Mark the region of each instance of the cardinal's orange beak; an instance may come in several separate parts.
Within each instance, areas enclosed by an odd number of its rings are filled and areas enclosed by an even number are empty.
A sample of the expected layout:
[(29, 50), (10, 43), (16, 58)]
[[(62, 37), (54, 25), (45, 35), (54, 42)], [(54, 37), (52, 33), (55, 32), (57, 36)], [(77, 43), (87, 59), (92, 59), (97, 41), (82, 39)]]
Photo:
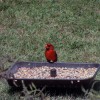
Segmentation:
[(47, 50), (48, 49), (48, 45), (45, 45), (45, 49)]

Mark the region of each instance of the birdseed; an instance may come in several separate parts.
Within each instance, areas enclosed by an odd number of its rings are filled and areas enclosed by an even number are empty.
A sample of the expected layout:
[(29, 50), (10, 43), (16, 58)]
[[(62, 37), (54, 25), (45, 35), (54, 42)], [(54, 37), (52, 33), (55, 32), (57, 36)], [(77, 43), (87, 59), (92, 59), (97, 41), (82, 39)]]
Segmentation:
[[(40, 67), (22, 67), (18, 68), (17, 72), (15, 74), (14, 72), (14, 77), (17, 78), (24, 79), (22, 78), (31, 79), (83, 79), (90, 78), (94, 75), (97, 70), (97, 68), (93, 67), (86, 67), (88, 68), (80, 67), (76, 67), (78, 68), (73, 67), (67, 68), (69, 67), (52, 67), (46, 66), (42, 66)], [(50, 72), (51, 69), (56, 69), (57, 75), (55, 77), (51, 77)]]

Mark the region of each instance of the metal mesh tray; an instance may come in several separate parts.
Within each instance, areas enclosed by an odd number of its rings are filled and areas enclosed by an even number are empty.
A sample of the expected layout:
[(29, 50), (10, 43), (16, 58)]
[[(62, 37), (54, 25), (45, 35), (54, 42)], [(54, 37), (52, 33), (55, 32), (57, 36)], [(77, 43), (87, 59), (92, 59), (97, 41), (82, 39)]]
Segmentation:
[[(7, 80), (9, 85), (11, 86), (18, 87), (22, 87), (22, 85), (21, 81), (23, 80), (25, 84), (26, 86), (27, 84), (27, 86), (33, 82), (35, 85), (40, 87), (45, 85), (48, 86), (53, 87), (58, 86), (58, 87), (62, 86), (60, 87), (64, 86), (67, 87), (65, 86), (70, 87), (78, 87), (82, 85), (88, 86), (94, 79), (99, 69), (99, 67), (100, 65), (96, 63), (70, 63), (58, 62), (54, 63), (40, 62), (16, 62), (13, 66), (8, 69), (6, 73), (6, 80)], [(42, 78), (18, 78), (14, 77), (14, 72), (15, 74), (18, 70), (18, 68), (27, 67), (25, 68), (40, 67), (42, 66), (48, 66), (53, 68), (57, 67), (55, 68), (59, 67), (72, 68), (96, 68), (96, 70), (94, 74), (93, 75), (93, 76), (85, 78), (77, 78), (79, 79), (75, 78), (77, 79), (73, 78), (75, 79), (71, 78), (72, 79), (68, 78), (70, 79), (64, 78), (53, 78), (49, 79), (48, 77), (48, 79)]]

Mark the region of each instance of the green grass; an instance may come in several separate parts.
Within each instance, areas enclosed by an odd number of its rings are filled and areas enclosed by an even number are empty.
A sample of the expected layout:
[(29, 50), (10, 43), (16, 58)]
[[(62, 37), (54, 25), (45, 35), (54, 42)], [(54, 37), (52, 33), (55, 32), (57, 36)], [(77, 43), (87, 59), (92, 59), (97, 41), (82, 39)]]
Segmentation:
[[(19, 60), (20, 61), (46, 61), (45, 57), (44, 56), (44, 45), (49, 42), (53, 44), (54, 45), (58, 55), (58, 62), (91, 62), (100, 63), (100, 0), (1, 0), (0, 3), (0, 55), (1, 59), (4, 56), (9, 55), (10, 57), (15, 59), (15, 61)], [(0, 92), (1, 93), (5, 90), (4, 94), (6, 99), (2, 99), (0, 100), (5, 100), (9, 97), (6, 89), (4, 84), (1, 81), (2, 86)], [(9, 62), (3, 64), (4, 68), (8, 68), (10, 64)], [(11, 100), (16, 100), (12, 97), (13, 99)]]

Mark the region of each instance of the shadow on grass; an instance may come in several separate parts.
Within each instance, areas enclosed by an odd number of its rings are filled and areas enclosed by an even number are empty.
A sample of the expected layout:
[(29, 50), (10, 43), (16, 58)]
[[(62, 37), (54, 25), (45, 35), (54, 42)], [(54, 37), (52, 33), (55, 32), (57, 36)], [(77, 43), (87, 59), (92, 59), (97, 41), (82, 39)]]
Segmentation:
[[(61, 87), (47, 87), (43, 92), (43, 93), (48, 95), (49, 94), (51, 96), (64, 96), (68, 95), (69, 96), (80, 97), (84, 96), (84, 92), (82, 91), (81, 87), (79, 88), (75, 88)], [(96, 80), (94, 81), (95, 83), (93, 87), (94, 90), (98, 92), (99, 90), (100, 92), (100, 80)], [(13, 94), (17, 92), (20, 92), (24, 89), (20, 88), (10, 88), (8, 92), (8, 93)], [(38, 89), (42, 90), (41, 89), (40, 86)]]
[(67, 95), (72, 96), (72, 95), (76, 97), (77, 96), (82, 96), (83, 94), (82, 90), (80, 89), (82, 88), (70, 88), (62, 87), (64, 88), (59, 87), (61, 88), (48, 88), (43, 92), (46, 93), (47, 93), (51, 96), (66, 96)]
[(8, 93), (12, 95), (13, 94), (21, 92), (23, 89), (21, 88), (10, 87), (8, 91)]

